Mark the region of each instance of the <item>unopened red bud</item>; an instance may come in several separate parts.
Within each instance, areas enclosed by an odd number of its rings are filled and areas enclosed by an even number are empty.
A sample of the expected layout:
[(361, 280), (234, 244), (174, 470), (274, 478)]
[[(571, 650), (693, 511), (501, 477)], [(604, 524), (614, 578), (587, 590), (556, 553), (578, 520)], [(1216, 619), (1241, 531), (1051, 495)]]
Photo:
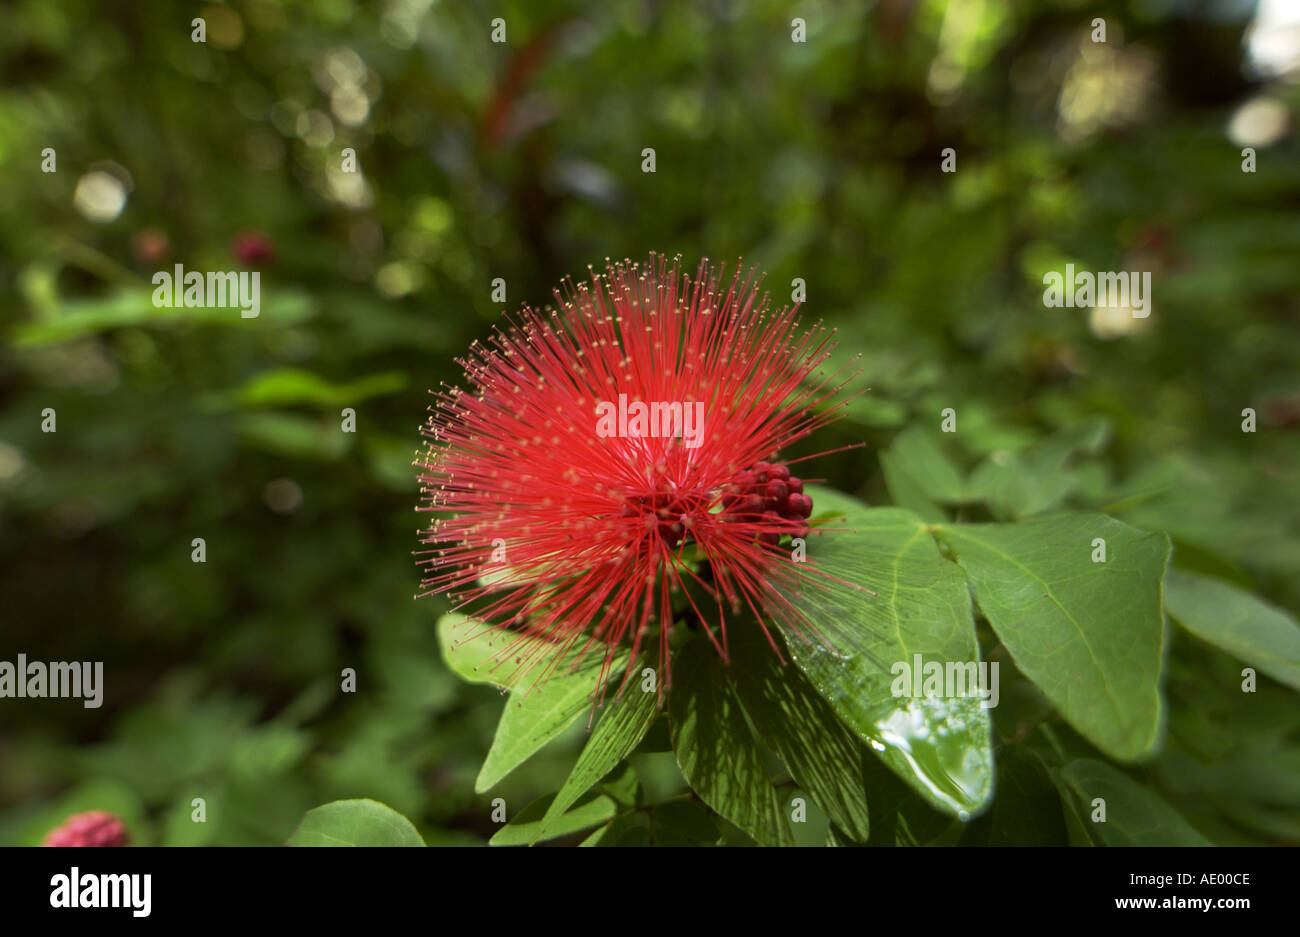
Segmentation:
[(811, 515), (812, 505), (812, 500), (807, 494), (793, 494), (788, 496), (787, 501), (787, 513), (794, 516), (802, 518), (806, 518)]
[(122, 821), (116, 815), (103, 811), (91, 811), (72, 816), (45, 837), (43, 845), (48, 847), (77, 846), (125, 846), (129, 841), (129, 835)]
[(783, 523), (781, 516), (774, 511), (769, 510), (762, 514), (761, 520), (767, 529), (757, 537), (759, 542), (773, 546), (778, 545), (781, 537), (781, 527)]

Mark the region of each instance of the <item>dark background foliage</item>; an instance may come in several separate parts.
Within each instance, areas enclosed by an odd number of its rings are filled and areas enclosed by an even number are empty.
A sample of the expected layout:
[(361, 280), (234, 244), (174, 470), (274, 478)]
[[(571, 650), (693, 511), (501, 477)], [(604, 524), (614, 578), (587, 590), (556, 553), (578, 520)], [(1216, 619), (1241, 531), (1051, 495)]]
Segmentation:
[[(244, 1), (220, 4), (18, 0), (0, 9), (0, 313), (6, 341), (0, 363), (0, 659), (104, 660), (108, 692), (100, 710), (65, 701), (0, 700), (0, 843), (33, 842), (70, 811), (98, 807), (121, 812), (141, 843), (282, 843), (307, 808), (338, 797), (375, 797), (413, 818), (429, 842), (482, 842), (493, 830), (487, 796), (471, 793), (502, 699), (491, 689), (463, 684), (442, 666), (432, 626), (445, 604), (417, 601), (414, 453), (430, 387), (460, 380), (453, 358), (487, 333), (504, 305), (543, 304), (561, 276), (649, 250), (763, 266), (778, 303), (804, 278), (807, 315), (838, 327), (842, 355), (860, 354), (867, 393), (817, 445), (868, 444), (817, 464), (827, 482), (876, 504), (893, 501), (877, 454), (909, 423), (936, 428), (942, 407), (956, 407), (962, 427), (949, 457), (966, 468), (1099, 418), (1110, 428), (1093, 456), (1031, 480), (1065, 482), (1056, 504), (1097, 509), (1172, 534), (1180, 563), (1232, 580), (1294, 610), (1300, 603), (1300, 328), (1300, 147), (1292, 130), (1300, 94), (1248, 58), (1249, 2), (614, 2)], [(1230, 842), (1300, 841), (1296, 699), (1269, 686), (1258, 707), (1201, 692), (1198, 674), (1239, 666), (1183, 635), (1172, 650), (1170, 740), (1160, 761), (1138, 770), (1208, 835)], [(155, 310), (147, 299), (153, 271), (238, 269), (231, 241), (249, 230), (265, 235), (261, 317), (243, 321), (235, 310)], [(1080, 270), (1152, 270), (1156, 286), (1149, 320), (1042, 305), (1042, 275), (1071, 261)], [(500, 794), (517, 803), (560, 786), (579, 732), (504, 782)], [(1267, 757), (1215, 759), (1268, 733)], [(1240, 171), (1243, 143), (1258, 146), (1258, 173)], [(361, 174), (339, 173), (342, 148), (355, 147)], [(209, 823), (190, 823), (191, 798), (207, 798)], [(1221, 798), (1245, 788), (1268, 795), (1237, 807)], [(358, 693), (338, 692), (343, 667), (357, 669)], [(191, 17), (206, 17), (207, 43), (191, 42)], [(807, 43), (791, 42), (791, 17), (807, 19)], [(341, 408), (356, 409), (357, 433), (340, 433)], [(506, 19), (508, 43), (489, 42), (494, 16)], [(1089, 41), (1095, 16), (1107, 19), (1108, 43)], [(1258, 433), (1240, 431), (1244, 407), (1258, 410)], [(957, 173), (939, 172), (944, 147), (957, 150)], [(39, 171), (43, 148), (57, 151), (57, 173)], [(43, 409), (57, 410), (58, 433), (41, 433)], [(194, 537), (206, 539), (207, 563), (190, 562)], [(656, 149), (657, 172), (642, 173), (642, 148)], [(507, 282), (507, 303), (490, 301), (496, 277)]]

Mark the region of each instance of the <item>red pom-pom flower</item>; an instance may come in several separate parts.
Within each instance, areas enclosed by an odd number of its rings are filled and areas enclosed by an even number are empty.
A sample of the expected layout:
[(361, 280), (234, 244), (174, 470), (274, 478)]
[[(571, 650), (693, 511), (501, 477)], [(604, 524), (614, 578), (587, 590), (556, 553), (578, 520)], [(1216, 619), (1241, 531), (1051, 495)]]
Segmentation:
[(680, 593), (725, 659), (727, 614), (749, 610), (763, 630), (776, 619), (798, 630), (806, 621), (788, 596), (819, 578), (805, 562), (795, 562), (780, 538), (806, 536), (813, 504), (800, 479), (775, 460), (779, 451), (835, 417), (824, 404), (838, 389), (814, 377), (833, 349), (826, 329), (799, 330), (796, 308), (773, 311), (754, 273), (736, 273), (726, 287), (705, 261), (694, 278), (660, 256), (645, 265), (619, 262), (578, 285), (567, 279), (555, 294), (559, 307), (542, 314), (528, 308), (484, 345), (476, 342), (461, 363), (471, 387), (438, 390), (422, 433), (429, 439), (417, 460), (423, 495), (421, 509), (436, 515), (424, 537), (422, 594), (450, 593), (458, 609), (519, 636), (501, 656), (523, 674), (541, 653), (554, 655), (546, 672), (603, 644), (606, 669), (620, 645), (631, 645), (630, 669), (646, 635), (659, 625), (659, 667), (668, 676), (672, 597)]

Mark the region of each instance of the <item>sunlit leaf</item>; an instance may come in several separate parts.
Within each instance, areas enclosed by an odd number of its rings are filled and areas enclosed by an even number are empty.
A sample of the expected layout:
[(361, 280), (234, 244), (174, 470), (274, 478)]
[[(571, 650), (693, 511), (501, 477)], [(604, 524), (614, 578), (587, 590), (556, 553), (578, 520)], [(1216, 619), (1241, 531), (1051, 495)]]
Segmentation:
[(309, 810), (287, 842), (291, 846), (425, 846), (424, 841), (409, 820), (390, 808), (373, 800), (356, 799), (337, 801)]
[[(1102, 515), (1064, 515), (1016, 524), (949, 525), (938, 528), (938, 536), (948, 545), (969, 577), (978, 604), (1022, 672), (1038, 686), (1076, 729), (1116, 759), (1134, 759), (1149, 751), (1156, 742), (1161, 707), (1159, 685), (1163, 646), (1163, 614), (1161, 584), (1170, 549), (1166, 536), (1139, 530)], [(1105, 559), (1101, 560), (1099, 541), (1104, 541)]]

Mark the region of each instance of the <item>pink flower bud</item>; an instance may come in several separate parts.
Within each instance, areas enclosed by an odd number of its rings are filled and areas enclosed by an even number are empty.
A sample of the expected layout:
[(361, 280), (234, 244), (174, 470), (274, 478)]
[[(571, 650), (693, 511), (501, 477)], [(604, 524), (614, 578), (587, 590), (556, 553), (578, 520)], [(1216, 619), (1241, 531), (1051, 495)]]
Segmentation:
[(46, 835), (42, 845), (49, 847), (74, 846), (125, 846), (129, 841), (129, 835), (123, 823), (116, 815), (103, 811), (90, 811), (72, 816), (61, 825)]

